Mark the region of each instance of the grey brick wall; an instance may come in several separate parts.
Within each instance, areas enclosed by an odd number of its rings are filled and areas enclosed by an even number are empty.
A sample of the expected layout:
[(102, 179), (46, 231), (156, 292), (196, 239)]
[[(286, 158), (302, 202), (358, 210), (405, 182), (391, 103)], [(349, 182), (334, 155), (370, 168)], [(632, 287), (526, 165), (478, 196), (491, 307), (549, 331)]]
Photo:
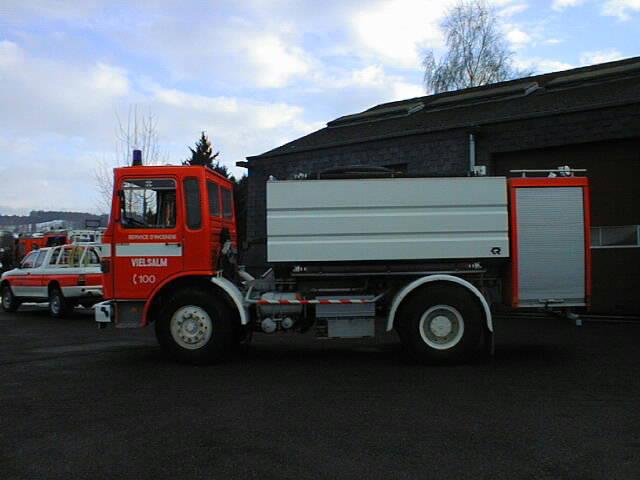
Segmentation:
[(357, 164), (379, 166), (404, 163), (408, 164), (408, 173), (429, 176), (465, 176), (468, 169), (468, 133), (473, 132), (476, 136), (477, 163), (487, 165), (492, 174), (492, 155), (503, 152), (511, 152), (638, 136), (640, 132), (640, 115), (635, 104), (582, 112), (572, 113), (416, 135), (289, 154), (277, 157), (250, 160), (247, 226), (248, 247), (242, 260), (251, 268), (258, 270), (266, 264), (265, 246), (266, 226), (265, 203), (266, 182), (270, 174), (282, 180), (300, 172), (306, 173), (341, 166)]

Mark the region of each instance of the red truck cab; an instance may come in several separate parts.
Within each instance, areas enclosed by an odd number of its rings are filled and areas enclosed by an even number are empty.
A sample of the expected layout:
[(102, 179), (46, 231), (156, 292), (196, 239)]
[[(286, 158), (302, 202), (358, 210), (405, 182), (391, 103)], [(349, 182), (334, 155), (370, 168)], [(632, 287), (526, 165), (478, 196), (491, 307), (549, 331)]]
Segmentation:
[(229, 238), (235, 244), (237, 240), (233, 194), (233, 185), (229, 179), (204, 166), (133, 166), (114, 169), (114, 191), (110, 221), (103, 238), (103, 250), (104, 298), (113, 301), (115, 322), (121, 326), (140, 326), (148, 324), (153, 302), (161, 303), (176, 282), (211, 277), (219, 268), (220, 252), (225, 240)]

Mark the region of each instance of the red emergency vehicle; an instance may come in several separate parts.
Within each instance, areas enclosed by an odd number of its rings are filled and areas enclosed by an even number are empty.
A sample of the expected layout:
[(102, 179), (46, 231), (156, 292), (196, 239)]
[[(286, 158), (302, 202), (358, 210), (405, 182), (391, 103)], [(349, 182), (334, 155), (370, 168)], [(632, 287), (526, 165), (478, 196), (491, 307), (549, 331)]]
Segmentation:
[(50, 314), (55, 318), (63, 317), (77, 305), (90, 307), (102, 299), (102, 275), (100, 269), (100, 260), (98, 252), (95, 246), (65, 245), (56, 247), (46, 247), (32, 251), (23, 259), (19, 267), (3, 273), (0, 279), (1, 306), (5, 312), (15, 312), (24, 302), (48, 302)]
[(68, 241), (67, 231), (61, 230), (23, 235), (18, 238), (18, 246), (17, 250), (18, 260), (21, 260), (32, 251), (42, 248), (66, 244)]
[(550, 173), (556, 177), (508, 179), (501, 177), (423, 178), (336, 178), (266, 182), (267, 259), (272, 268), (256, 279), (237, 265), (235, 216), (231, 182), (208, 168), (193, 166), (134, 166), (115, 169), (111, 220), (103, 238), (104, 301), (96, 306), (96, 322), (123, 327), (143, 327), (153, 323), (161, 347), (174, 358), (195, 363), (212, 362), (223, 358), (237, 343), (249, 340), (254, 332), (270, 334), (315, 331), (318, 338), (356, 338), (374, 336), (378, 319), (386, 330), (396, 330), (409, 355), (421, 362), (457, 362), (493, 348), (492, 308), (502, 302), (509, 307), (560, 310), (588, 307), (590, 291), (589, 220), (589, 182), (566, 168)]

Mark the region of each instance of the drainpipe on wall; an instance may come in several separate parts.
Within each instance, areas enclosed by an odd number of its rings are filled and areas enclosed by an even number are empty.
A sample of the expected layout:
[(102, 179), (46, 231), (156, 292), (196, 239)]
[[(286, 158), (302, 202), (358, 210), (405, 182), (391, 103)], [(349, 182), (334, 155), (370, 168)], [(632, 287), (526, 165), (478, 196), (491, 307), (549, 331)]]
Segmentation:
[(486, 170), (486, 166), (482, 165), (476, 165), (476, 138), (474, 133), (470, 133), (469, 136), (469, 176), (484, 176), (487, 174)]
[(474, 174), (476, 163), (476, 151), (475, 136), (472, 132), (469, 135), (469, 175), (473, 176)]

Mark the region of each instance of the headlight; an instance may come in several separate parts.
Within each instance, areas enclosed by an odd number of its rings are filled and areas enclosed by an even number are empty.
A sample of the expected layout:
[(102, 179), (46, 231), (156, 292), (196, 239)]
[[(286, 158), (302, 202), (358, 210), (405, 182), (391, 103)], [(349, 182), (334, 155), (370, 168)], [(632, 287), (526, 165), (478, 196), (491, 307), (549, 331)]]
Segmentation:
[(0, 253), (4, 253), (5, 249), (1, 247), (0, 248)]

